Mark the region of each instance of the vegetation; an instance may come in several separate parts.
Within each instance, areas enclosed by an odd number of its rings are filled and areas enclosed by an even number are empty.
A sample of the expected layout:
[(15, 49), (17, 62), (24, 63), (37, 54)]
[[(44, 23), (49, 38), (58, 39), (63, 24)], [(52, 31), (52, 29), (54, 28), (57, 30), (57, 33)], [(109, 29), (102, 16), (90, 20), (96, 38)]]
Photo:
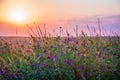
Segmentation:
[(30, 39), (29, 44), (25, 45), (23, 44), (26, 42), (21, 42), (17, 41), (16, 45), (1, 38), (0, 39), (0, 80), (119, 80), (120, 78), (120, 41), (119, 37), (115, 36), (116, 37), (103, 37), (99, 35), (97, 35), (94, 37), (89, 37), (83, 32), (78, 36), (74, 37), (67, 33), (67, 37), (55, 36), (57, 37), (48, 37), (45, 35), (41, 37), (37, 37), (31, 36)]

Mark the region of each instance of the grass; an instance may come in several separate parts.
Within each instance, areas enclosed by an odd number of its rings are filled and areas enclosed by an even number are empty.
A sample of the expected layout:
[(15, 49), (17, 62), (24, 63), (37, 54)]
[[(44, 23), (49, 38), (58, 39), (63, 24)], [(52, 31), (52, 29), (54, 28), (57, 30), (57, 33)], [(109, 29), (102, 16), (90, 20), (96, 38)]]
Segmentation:
[(115, 36), (116, 37), (104, 37), (97, 35), (94, 37), (89, 37), (83, 32), (82, 31), (80, 36), (79, 34), (79, 37), (77, 33), (77, 37), (73, 37), (68, 33), (67, 32), (67, 37), (55, 36), (57, 37), (48, 37), (41, 32), (40, 27), (38, 31), (38, 33), (42, 33), (43, 37), (36, 37), (32, 36), (28, 38), (31, 38), (27, 42), (30, 42), (26, 45), (24, 45), (26, 42), (19, 42), (18, 40), (16, 44), (12, 44), (12, 43), (1, 38), (0, 39), (0, 80), (119, 80), (120, 78), (120, 41), (119, 37)]

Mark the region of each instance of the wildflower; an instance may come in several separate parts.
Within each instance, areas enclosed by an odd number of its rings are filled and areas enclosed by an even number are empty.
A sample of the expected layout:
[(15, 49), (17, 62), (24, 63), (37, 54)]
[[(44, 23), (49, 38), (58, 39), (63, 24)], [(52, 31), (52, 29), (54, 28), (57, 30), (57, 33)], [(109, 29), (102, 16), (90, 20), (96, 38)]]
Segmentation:
[(46, 49), (42, 52), (46, 53), (48, 51)]
[(86, 77), (88, 76), (88, 72), (84, 71), (86, 72), (83, 72), (83, 76)]
[(100, 66), (101, 67), (105, 66), (101, 63)]
[(46, 65), (44, 64), (43, 68), (46, 69), (47, 69), (48, 65)]
[(51, 59), (53, 59), (57, 56), (53, 55), (50, 55), (46, 58)]
[(105, 53), (106, 49), (104, 48), (101, 49), (102, 53)]
[(99, 73), (102, 73), (103, 71), (101, 67), (99, 70)]
[(80, 44), (83, 46), (87, 45), (86, 44), (86, 42), (84, 41)]
[(8, 70), (8, 66), (5, 66), (5, 70)]
[(13, 72), (13, 77), (17, 78), (18, 74), (15, 72), (14, 74)]
[(79, 52), (78, 51), (77, 56), (81, 56), (81, 53)]
[(88, 52), (90, 47), (87, 47), (85, 51)]
[(52, 44), (50, 47), (51, 49), (54, 48)]
[(114, 53), (116, 50), (116, 48), (111, 48), (111, 49)]
[(1, 69), (0, 71), (0, 75), (4, 74), (4, 73)]
[(51, 55), (52, 60), (53, 59), (57, 57), (55, 55)]
[(11, 78), (13, 77), (13, 74), (10, 74), (6, 77)]
[(34, 63), (30, 65), (32, 66), (30, 67), (34, 67)]
[(97, 55), (98, 59), (99, 58), (101, 57), (99, 52)]
[(41, 64), (40, 63), (39, 61), (37, 64), (37, 65), (39, 68)]
[(78, 70), (82, 70), (84, 67), (81, 65), (79, 65), (78, 68)]
[(65, 58), (64, 63), (70, 65), (71, 64), (71, 60), (67, 59), (66, 60)]
[(68, 44), (71, 40), (69, 37), (65, 39), (65, 40)]
[(51, 59), (51, 58), (50, 54), (47, 58), (50, 59)]

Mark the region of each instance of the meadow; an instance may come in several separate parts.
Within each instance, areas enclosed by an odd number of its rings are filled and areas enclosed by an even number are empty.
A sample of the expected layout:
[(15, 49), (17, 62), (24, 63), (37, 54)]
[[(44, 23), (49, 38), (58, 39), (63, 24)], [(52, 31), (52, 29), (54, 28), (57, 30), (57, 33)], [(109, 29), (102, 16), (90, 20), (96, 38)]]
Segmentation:
[(76, 37), (71, 36), (69, 33), (65, 33), (68, 35), (65, 37), (63, 37), (60, 35), (54, 37), (50, 37), (45, 35), (38, 37), (31, 35), (30, 37), (24, 38), (17, 38), (19, 37), (10, 38), (6, 39), (5, 37), (0, 37), (0, 80), (119, 80), (120, 78), (120, 40), (119, 36), (110, 36), (104, 37), (100, 35), (92, 36), (87, 36), (87, 34), (83, 32), (80, 33), (82, 34), (76, 35)]

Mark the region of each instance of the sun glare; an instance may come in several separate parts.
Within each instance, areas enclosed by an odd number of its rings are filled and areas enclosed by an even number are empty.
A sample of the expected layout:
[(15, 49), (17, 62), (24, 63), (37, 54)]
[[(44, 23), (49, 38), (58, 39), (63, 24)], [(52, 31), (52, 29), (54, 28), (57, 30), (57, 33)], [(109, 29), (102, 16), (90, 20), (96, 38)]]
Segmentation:
[(21, 10), (11, 10), (10, 14), (9, 18), (10, 16), (10, 20), (18, 23), (23, 22), (25, 21), (26, 15), (25, 11)]

